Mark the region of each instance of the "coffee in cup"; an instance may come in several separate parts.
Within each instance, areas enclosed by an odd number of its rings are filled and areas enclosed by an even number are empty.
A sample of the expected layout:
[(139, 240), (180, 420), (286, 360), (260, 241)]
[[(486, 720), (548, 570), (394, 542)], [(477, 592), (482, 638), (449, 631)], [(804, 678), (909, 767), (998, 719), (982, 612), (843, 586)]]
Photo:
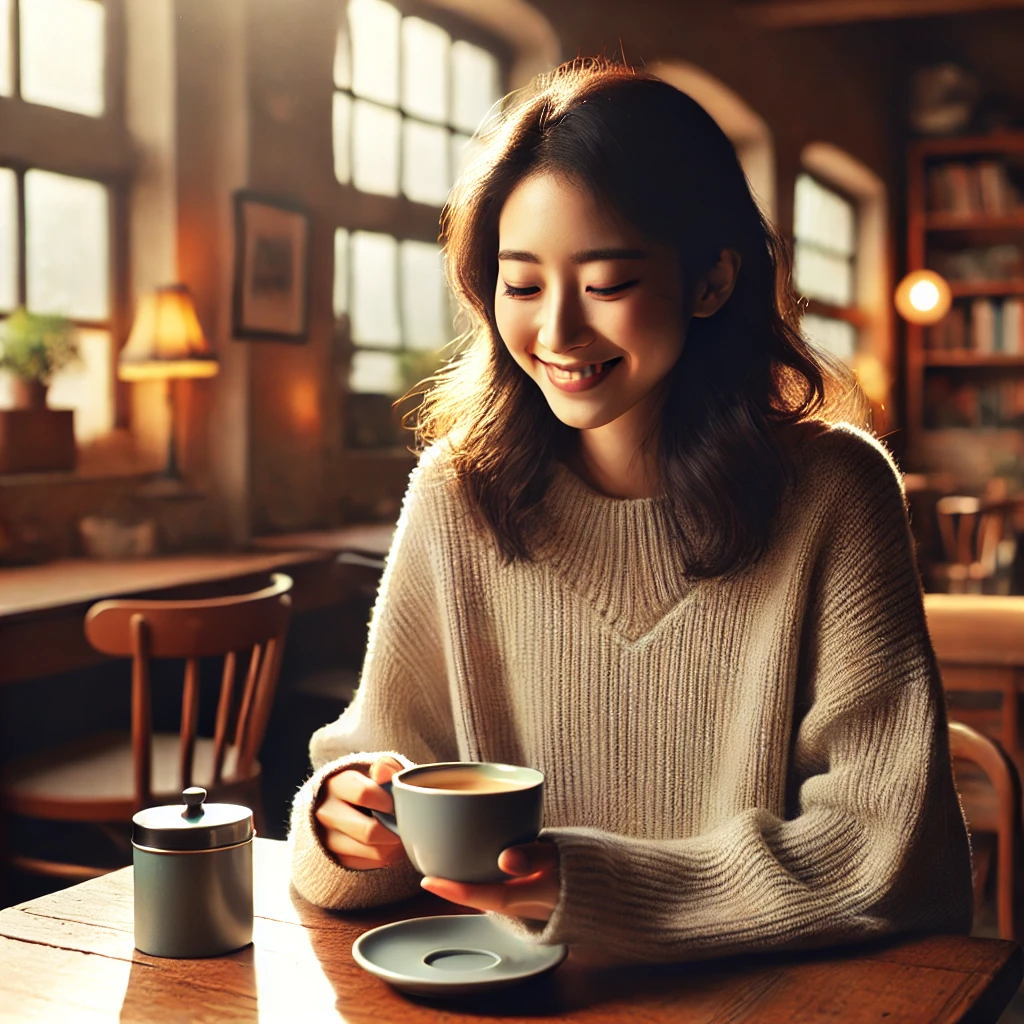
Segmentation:
[(395, 816), (373, 810), (374, 818), (399, 835), (411, 863), (421, 874), (469, 883), (504, 881), (509, 877), (497, 867), (498, 856), (505, 848), (535, 840), (542, 823), (544, 775), (533, 768), (486, 762), (453, 762), (412, 766), (395, 774), (386, 786), (394, 798)]

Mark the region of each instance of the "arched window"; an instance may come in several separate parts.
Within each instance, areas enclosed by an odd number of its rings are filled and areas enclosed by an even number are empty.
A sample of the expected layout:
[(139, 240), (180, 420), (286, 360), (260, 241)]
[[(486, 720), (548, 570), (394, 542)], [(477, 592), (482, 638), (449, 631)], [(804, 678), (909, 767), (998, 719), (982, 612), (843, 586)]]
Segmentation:
[(849, 155), (830, 144), (816, 142), (804, 148), (801, 161), (803, 168), (794, 185), (794, 286), (807, 303), (802, 328), (809, 340), (851, 364), (874, 408), (876, 430), (892, 420), (891, 387), (894, 374), (888, 297), (890, 274), (886, 256), (886, 205), (884, 185), (878, 177)]

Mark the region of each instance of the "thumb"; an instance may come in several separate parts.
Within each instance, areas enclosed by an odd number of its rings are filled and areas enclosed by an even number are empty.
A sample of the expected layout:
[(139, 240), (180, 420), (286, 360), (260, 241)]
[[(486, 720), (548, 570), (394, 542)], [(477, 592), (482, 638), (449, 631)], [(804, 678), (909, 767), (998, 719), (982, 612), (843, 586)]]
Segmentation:
[(507, 848), (499, 855), (498, 868), (506, 873), (517, 876), (527, 876), (537, 872), (550, 870), (557, 867), (559, 862), (558, 847), (554, 842), (542, 840)]
[(386, 755), (376, 760), (370, 767), (369, 771), (370, 777), (375, 783), (380, 784), (390, 781), (393, 775), (404, 768), (405, 766), (395, 758), (389, 755)]

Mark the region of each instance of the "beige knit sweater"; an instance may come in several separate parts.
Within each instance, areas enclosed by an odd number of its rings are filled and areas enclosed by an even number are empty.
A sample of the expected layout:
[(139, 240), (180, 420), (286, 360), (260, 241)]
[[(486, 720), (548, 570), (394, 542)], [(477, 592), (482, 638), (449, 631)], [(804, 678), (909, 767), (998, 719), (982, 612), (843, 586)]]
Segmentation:
[(345, 714), (313, 735), (310, 750), (315, 773), (297, 794), (292, 815), (293, 881), (300, 895), (322, 906), (348, 910), (399, 900), (418, 889), (412, 869), (348, 870), (338, 864), (317, 839), (312, 811), (326, 777), (391, 751), (407, 762), (490, 760), (533, 766), (547, 773), (544, 837), (558, 843), (561, 867), (560, 899), (548, 924), (498, 917), (506, 926), (535, 941), (581, 944), (617, 959), (674, 960), (749, 950), (848, 942), (900, 930), (968, 931), (972, 913), (969, 847), (951, 773), (940, 684), (926, 628), (899, 477), (883, 448), (855, 428), (807, 426), (794, 445), (797, 480), (784, 498), (769, 551), (753, 566), (732, 578), (687, 583), (661, 501), (606, 499), (561, 466), (545, 501), (555, 529), (542, 554), (530, 563), (503, 566), (488, 535), (473, 524), (442, 449), (428, 451), (412, 476), (373, 616), (361, 686)]

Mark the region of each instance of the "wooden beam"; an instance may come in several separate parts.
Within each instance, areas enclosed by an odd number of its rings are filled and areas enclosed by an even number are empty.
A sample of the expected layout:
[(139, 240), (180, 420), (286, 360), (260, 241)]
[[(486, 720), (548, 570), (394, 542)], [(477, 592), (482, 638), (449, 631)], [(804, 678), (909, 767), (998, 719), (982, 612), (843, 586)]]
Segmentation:
[(986, 11), (1024, 8), (1024, 0), (750, 0), (736, 5), (736, 11), (743, 20), (767, 28), (793, 28), (843, 24), (855, 22), (976, 13)]

